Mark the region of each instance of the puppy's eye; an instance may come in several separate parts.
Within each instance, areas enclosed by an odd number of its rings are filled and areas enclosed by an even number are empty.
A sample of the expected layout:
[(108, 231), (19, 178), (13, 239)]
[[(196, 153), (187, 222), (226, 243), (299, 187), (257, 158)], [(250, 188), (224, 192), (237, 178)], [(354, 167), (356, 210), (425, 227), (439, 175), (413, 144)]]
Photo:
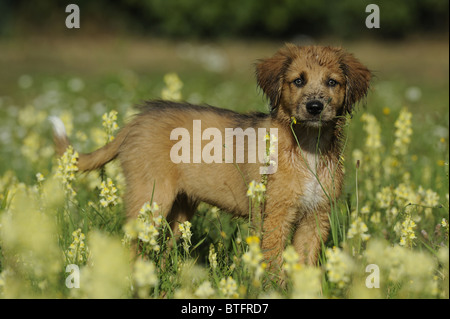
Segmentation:
[(338, 84), (337, 81), (333, 80), (334, 79), (329, 79), (327, 83), (328, 86), (330, 87), (334, 87)]
[(298, 87), (302, 87), (304, 84), (304, 82), (302, 78), (298, 78), (294, 80), (293, 83)]

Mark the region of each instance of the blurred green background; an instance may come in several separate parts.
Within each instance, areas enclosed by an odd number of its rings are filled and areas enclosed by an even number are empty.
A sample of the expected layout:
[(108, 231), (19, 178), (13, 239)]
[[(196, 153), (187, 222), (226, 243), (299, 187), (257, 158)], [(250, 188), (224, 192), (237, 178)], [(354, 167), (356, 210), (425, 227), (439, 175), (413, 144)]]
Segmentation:
[(381, 23), (382, 27), (375, 36), (381, 37), (400, 37), (416, 32), (426, 32), (441, 31), (448, 26), (448, 16), (449, 2), (444, 0), (398, 0), (394, 1), (384, 0), (379, 1), (365, 0), (360, 1), (350, 0), (332, 1), (300, 0), (223, 0), (215, 1), (193, 0), (123, 0), (109, 1), (105, 0), (93, 1), (86, 0), (68, 1), (57, 0), (33, 2), (21, 0), (2, 0), (0, 7), (0, 21), (3, 34), (14, 35), (25, 30), (36, 29), (54, 32), (63, 30), (64, 8), (70, 3), (78, 4), (82, 10), (84, 28), (100, 31), (111, 31), (159, 36), (211, 38), (224, 37), (246, 37), (275, 38), (300, 35), (357, 37), (373, 34), (361, 26), (367, 4), (374, 3), (382, 8)]

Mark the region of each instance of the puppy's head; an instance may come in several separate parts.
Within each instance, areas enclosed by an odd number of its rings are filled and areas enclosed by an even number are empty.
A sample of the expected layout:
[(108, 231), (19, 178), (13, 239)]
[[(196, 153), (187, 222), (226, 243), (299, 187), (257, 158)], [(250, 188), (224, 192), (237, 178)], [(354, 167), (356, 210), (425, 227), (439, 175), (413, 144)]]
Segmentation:
[(271, 58), (260, 60), (256, 67), (257, 82), (269, 99), (272, 113), (278, 116), (291, 117), (293, 116), (306, 126), (317, 127), (332, 122), (335, 118), (351, 112), (354, 104), (367, 94), (372, 73), (352, 55), (340, 48), (313, 46), (302, 47), (291, 44), (287, 44)]

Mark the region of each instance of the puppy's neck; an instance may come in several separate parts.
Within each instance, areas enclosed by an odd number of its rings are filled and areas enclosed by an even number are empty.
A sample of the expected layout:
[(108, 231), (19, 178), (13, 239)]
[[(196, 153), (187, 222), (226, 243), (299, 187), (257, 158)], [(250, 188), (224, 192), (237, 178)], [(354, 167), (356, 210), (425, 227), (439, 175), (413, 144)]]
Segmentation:
[(293, 130), (292, 130), (295, 135), (298, 139), (294, 139), (296, 146), (300, 146), (303, 150), (310, 153), (314, 153), (318, 151), (323, 154), (327, 153), (331, 150), (333, 142), (334, 132), (334, 127), (329, 123), (323, 124), (319, 127), (314, 127), (307, 124), (299, 123), (292, 126)]

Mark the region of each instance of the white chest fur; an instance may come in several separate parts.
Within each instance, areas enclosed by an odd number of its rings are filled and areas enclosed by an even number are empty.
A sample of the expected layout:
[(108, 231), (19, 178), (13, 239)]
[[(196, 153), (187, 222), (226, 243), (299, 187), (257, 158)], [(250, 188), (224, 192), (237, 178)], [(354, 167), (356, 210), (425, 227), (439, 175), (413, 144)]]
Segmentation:
[(334, 170), (330, 161), (319, 163), (319, 161), (323, 161), (323, 159), (319, 159), (317, 155), (308, 153), (304, 153), (304, 160), (306, 170), (304, 179), (302, 182), (302, 192), (299, 198), (299, 205), (302, 211), (313, 211), (328, 204), (330, 200), (330, 192), (329, 194), (331, 176), (330, 175)]

